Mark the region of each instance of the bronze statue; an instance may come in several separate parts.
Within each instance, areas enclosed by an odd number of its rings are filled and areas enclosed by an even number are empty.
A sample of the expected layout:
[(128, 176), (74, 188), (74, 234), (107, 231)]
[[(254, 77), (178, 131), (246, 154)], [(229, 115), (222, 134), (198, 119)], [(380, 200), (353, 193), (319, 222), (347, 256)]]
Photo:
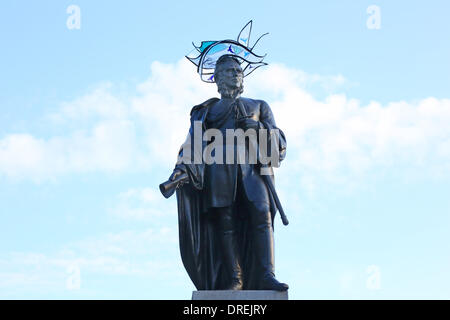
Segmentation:
[[(216, 83), (221, 98), (212, 98), (192, 108), (190, 115), (191, 126), (188, 137), (180, 150), (178, 161), (172, 174), (167, 182), (160, 185), (161, 192), (168, 198), (176, 189), (178, 206), (180, 249), (183, 263), (197, 290), (271, 290), (284, 291), (288, 289), (288, 285), (280, 282), (275, 278), (273, 233), (275, 212), (279, 210), (285, 225), (288, 221), (284, 215), (273, 185), (273, 172), (271, 165), (284, 159), (286, 151), (286, 142), (284, 134), (276, 125), (271, 109), (266, 102), (242, 97), (244, 72), (242, 68), (243, 61), (247, 63), (246, 68), (253, 65), (251, 61), (243, 59), (245, 52), (239, 54), (239, 48), (249, 49), (248, 42), (239, 42), (239, 38), (248, 40), (243, 33), (248, 25), (240, 33), (237, 43), (231, 40), (210, 43), (199, 48), (202, 56), (198, 61), (205, 69), (208, 62), (205, 52), (214, 52), (210, 46), (225, 44), (224, 53), (217, 55), (213, 65), (213, 73), (202, 72), (206, 79)], [(255, 162), (250, 161), (250, 142), (238, 143), (234, 138), (217, 145), (218, 134), (224, 136), (241, 128), (241, 132), (257, 132), (257, 145), (271, 146), (271, 162), (264, 162), (259, 152)], [(204, 137), (208, 130), (214, 130), (216, 149), (209, 154), (215, 156), (215, 161), (204, 161), (209, 139)], [(269, 135), (264, 143), (261, 133), (265, 132), (276, 132), (276, 135)], [(244, 157), (238, 160), (239, 151), (245, 148)], [(254, 62), (257, 66), (266, 64), (260, 59)]]

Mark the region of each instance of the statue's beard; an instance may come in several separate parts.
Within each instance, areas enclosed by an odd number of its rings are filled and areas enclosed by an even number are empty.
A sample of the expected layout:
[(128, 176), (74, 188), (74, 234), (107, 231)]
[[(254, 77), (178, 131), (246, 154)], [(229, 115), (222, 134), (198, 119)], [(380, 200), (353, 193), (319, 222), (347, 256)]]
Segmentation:
[(242, 81), (239, 87), (232, 87), (228, 86), (223, 82), (219, 80), (219, 81), (216, 82), (218, 87), (218, 91), (221, 95), (222, 97), (227, 98), (235, 98), (239, 96), (243, 93), (243, 89), (244, 87)]

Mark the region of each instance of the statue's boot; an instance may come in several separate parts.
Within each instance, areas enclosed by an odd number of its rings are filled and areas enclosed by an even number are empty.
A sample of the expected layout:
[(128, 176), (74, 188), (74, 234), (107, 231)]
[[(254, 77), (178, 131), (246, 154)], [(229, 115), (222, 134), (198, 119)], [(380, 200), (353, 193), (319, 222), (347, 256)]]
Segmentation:
[(284, 291), (288, 290), (289, 286), (287, 284), (279, 282), (275, 277), (274, 270), (274, 253), (273, 232), (270, 223), (266, 223), (257, 225), (254, 231), (254, 245), (256, 257), (259, 266), (263, 271), (260, 288), (262, 290), (269, 290)]
[(222, 244), (224, 263), (225, 268), (229, 272), (231, 280), (230, 284), (224, 290), (242, 290), (242, 273), (239, 261), (238, 254), (237, 241), (235, 231), (228, 230), (223, 232)]

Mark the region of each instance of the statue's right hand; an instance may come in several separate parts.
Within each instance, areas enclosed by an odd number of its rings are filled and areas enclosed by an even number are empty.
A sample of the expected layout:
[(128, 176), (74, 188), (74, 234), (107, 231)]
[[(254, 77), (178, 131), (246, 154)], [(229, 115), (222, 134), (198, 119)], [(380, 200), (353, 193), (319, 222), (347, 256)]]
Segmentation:
[(179, 169), (175, 169), (169, 178), (169, 180), (173, 181), (182, 174), (183, 174), (183, 171)]

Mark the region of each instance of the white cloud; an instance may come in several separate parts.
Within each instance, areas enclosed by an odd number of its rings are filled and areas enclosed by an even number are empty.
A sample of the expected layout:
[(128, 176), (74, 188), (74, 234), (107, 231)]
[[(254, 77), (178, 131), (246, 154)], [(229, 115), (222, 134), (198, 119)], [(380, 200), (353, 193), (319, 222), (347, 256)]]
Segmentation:
[(34, 290), (45, 290), (46, 294), (53, 290), (64, 290), (69, 275), (68, 271), (75, 268), (81, 271), (81, 278), (92, 275), (98, 278), (105, 275), (118, 276), (137, 276), (150, 281), (158, 279), (169, 279), (175, 277), (186, 277), (179, 258), (177, 231), (167, 227), (157, 228), (150, 228), (142, 231), (132, 230), (125, 230), (120, 232), (91, 237), (65, 245), (57, 252), (50, 254), (45, 254), (29, 252), (14, 252), (0, 258), (0, 290), (4, 292), (0, 296), (7, 294), (12, 294), (15, 288), (25, 289), (30, 292)]
[(176, 203), (172, 201), (167, 201), (157, 189), (146, 188), (140, 189), (133, 188), (121, 193), (117, 197), (117, 202), (114, 207), (109, 210), (114, 216), (130, 220), (145, 220), (150, 221), (156, 219), (160, 220), (165, 217), (172, 216), (176, 213)]
[(133, 256), (150, 256), (158, 254), (163, 254), (167, 249), (167, 245), (172, 246), (175, 248), (178, 242), (178, 235), (177, 230), (166, 226), (158, 228), (149, 228), (140, 231), (132, 230), (126, 230), (119, 232), (106, 234), (99, 237), (92, 237), (66, 245), (61, 253), (66, 257), (76, 256), (79, 252), (88, 257), (103, 257), (110, 256), (114, 257)]
[(65, 136), (59, 136), (48, 139), (41, 139), (28, 134), (10, 134), (0, 140), (0, 173), (12, 178), (30, 178), (37, 181), (53, 178), (58, 175), (74, 172), (103, 171), (110, 172), (122, 171), (131, 167), (135, 162), (137, 158), (136, 136), (133, 122), (126, 120), (104, 121), (98, 122), (88, 131), (74, 131)]
[[(280, 173), (300, 176), (305, 187), (313, 188), (317, 181), (324, 179), (330, 182), (357, 181), (359, 177), (374, 170), (381, 170), (397, 167), (420, 169), (414, 171), (441, 176), (447, 172), (450, 166), (450, 99), (428, 98), (413, 102), (400, 101), (382, 105), (375, 101), (365, 105), (342, 94), (330, 94), (323, 100), (319, 100), (310, 93), (311, 86), (318, 85), (328, 90), (347, 83), (342, 76), (326, 76), (312, 75), (281, 65), (274, 64), (246, 78), (246, 96), (263, 99), (269, 102), (281, 129), (285, 131), (288, 141), (288, 155)], [(114, 85), (103, 85), (83, 97), (62, 104), (60, 111), (44, 118), (53, 126), (67, 125), (70, 131), (65, 134), (44, 139), (36, 137), (28, 133), (11, 133), (0, 139), (0, 174), (13, 178), (28, 178), (43, 180), (74, 172), (109, 172), (146, 171), (156, 167), (172, 168), (175, 161), (177, 150), (187, 134), (190, 107), (216, 95), (216, 86), (202, 83), (188, 62), (182, 60), (174, 64), (152, 63), (150, 78), (136, 87), (137, 91), (126, 96), (114, 94)], [(135, 211), (132, 215), (146, 215), (147, 213)]]
[(111, 93), (113, 86), (111, 83), (105, 83), (100, 85), (87, 95), (78, 98), (70, 102), (63, 102), (57, 112), (48, 115), (48, 119), (65, 125), (70, 124), (71, 121), (85, 121), (92, 118), (103, 119), (127, 119), (129, 116), (129, 109), (125, 101)]
[(375, 101), (363, 106), (358, 100), (348, 98), (342, 94), (331, 94), (323, 101), (317, 100), (299, 83), (295, 81), (295, 71), (281, 65), (273, 65), (262, 71), (251, 79), (251, 92), (252, 96), (266, 97), (271, 104), (279, 126), (285, 131), (288, 141), (288, 151), (282, 174), (298, 175), (306, 188), (313, 189), (320, 179), (330, 183), (348, 184), (360, 181), (363, 175), (388, 170), (398, 172), (403, 170), (414, 176), (439, 178), (448, 177), (450, 166), (449, 148), (450, 128), (450, 99), (428, 98), (413, 102), (394, 102), (383, 105)]

